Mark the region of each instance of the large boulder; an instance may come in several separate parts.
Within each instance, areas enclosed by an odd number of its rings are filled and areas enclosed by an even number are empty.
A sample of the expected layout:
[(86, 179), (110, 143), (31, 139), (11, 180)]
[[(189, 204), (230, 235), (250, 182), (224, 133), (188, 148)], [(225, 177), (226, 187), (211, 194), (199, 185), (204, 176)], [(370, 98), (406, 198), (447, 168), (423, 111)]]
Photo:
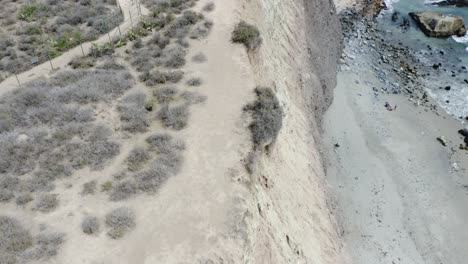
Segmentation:
[(462, 17), (458, 16), (445, 15), (430, 11), (425, 12), (414, 12), (408, 13), (416, 22), (419, 27), (427, 36), (432, 37), (437, 37), (444, 38), (452, 36), (452, 35), (463, 36), (467, 33), (464, 25), (464, 21)]

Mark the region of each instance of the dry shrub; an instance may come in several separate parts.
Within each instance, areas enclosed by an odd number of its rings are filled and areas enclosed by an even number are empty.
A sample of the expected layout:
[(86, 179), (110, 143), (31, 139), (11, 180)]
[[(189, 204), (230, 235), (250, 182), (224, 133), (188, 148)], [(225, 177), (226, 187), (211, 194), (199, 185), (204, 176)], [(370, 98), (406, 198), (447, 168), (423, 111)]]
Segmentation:
[(141, 169), (150, 159), (150, 154), (144, 148), (138, 147), (132, 150), (129, 154), (126, 160), (128, 169), (130, 171), (136, 171)]
[(186, 127), (188, 123), (189, 114), (189, 110), (187, 105), (185, 103), (184, 105), (176, 106), (172, 106), (166, 105), (161, 108), (158, 113), (158, 117), (160, 120), (163, 126), (167, 128), (171, 128), (175, 130), (180, 130)]
[(215, 9), (215, 5), (214, 2), (210, 2), (206, 4), (205, 4), (202, 9), (202, 10), (206, 12), (210, 12), (214, 10)]
[(201, 78), (200, 78), (194, 77), (196, 78), (191, 78), (187, 80), (186, 84), (190, 86), (199, 86), (203, 83), (202, 82)]
[(106, 226), (110, 229), (107, 234), (113, 239), (118, 239), (123, 237), (127, 233), (136, 227), (135, 214), (133, 210), (127, 207), (119, 207), (106, 214), (105, 218), (105, 222)]
[(10, 255), (14, 259), (16, 259), (16, 255), (24, 251), (32, 246), (33, 242), (32, 237), (28, 231), (15, 219), (11, 217), (5, 216), (0, 216), (0, 256), (5, 255)]
[[(112, 130), (95, 122), (93, 109), (96, 103), (106, 103), (119, 97), (132, 86), (133, 82), (126, 72), (101, 70), (95, 71), (62, 71), (49, 79), (40, 79), (24, 84), (22, 89), (16, 90), (3, 96), (0, 101), (0, 174), (5, 175), (0, 181), (0, 192), (7, 186), (9, 190), (15, 193), (36, 192), (48, 192), (54, 189), (54, 180), (71, 176), (74, 170), (89, 167), (94, 170), (101, 169), (105, 163), (117, 155), (121, 148), (112, 138)], [(18, 204), (23, 204), (26, 200), (18, 199)], [(38, 206), (39, 211), (44, 207)]]
[(185, 65), (186, 61), (185, 60), (186, 52), (184, 48), (179, 45), (175, 45), (173, 46), (169, 46), (165, 48), (163, 52), (164, 60), (164, 66), (168, 68), (179, 68)]
[(123, 130), (133, 133), (141, 133), (147, 131), (149, 126), (148, 111), (145, 107), (146, 95), (142, 93), (135, 93), (126, 96), (118, 106), (118, 110), (120, 114), (120, 120), (123, 122), (122, 126)]
[(31, 260), (47, 260), (57, 255), (60, 248), (64, 241), (64, 234), (56, 232), (50, 233), (41, 233), (35, 237), (35, 243), (34, 247), (29, 250), (24, 254), (24, 258)]
[(243, 21), (242, 21), (237, 24), (237, 25), (232, 33), (232, 41), (235, 43), (240, 43), (244, 44), (247, 49), (250, 50), (257, 49), (255, 48), (259, 47), (262, 41), (258, 28)]
[(192, 61), (198, 63), (202, 63), (207, 61), (207, 60), (206, 56), (202, 53), (201, 52), (197, 54), (192, 57)]
[(97, 182), (96, 180), (92, 180), (92, 181), (87, 182), (83, 184), (82, 188), (81, 195), (85, 196), (86, 195), (94, 195), (96, 193), (97, 189)]
[(96, 234), (98, 233), (100, 229), (100, 225), (99, 220), (97, 217), (93, 216), (86, 216), (82, 221), (81, 226), (83, 233), (90, 235)]
[(133, 180), (128, 180), (119, 183), (114, 187), (113, 188), (110, 194), (110, 200), (113, 201), (118, 201), (125, 200), (136, 194), (138, 190), (138, 188), (136, 184)]
[(34, 199), (31, 194), (27, 193), (28, 194), (23, 194), (18, 196), (16, 199), (16, 204), (19, 205), (23, 205), (27, 204), (32, 201), (34, 200)]
[(257, 97), (256, 101), (245, 106), (244, 110), (250, 112), (253, 120), (249, 127), (252, 135), (253, 142), (256, 147), (269, 147), (276, 139), (282, 126), (283, 114), (282, 108), (275, 94), (271, 88), (263, 87), (257, 87), (255, 90)]
[(148, 86), (155, 86), (159, 84), (164, 84), (167, 82), (173, 83), (177, 83), (182, 79), (184, 75), (182, 71), (175, 71), (163, 72), (158, 70), (150, 72), (146, 72), (139, 76), (140, 80), (144, 82)]
[(178, 93), (178, 92), (177, 88), (173, 87), (163, 87), (165, 88), (160, 88), (153, 91), (153, 94), (156, 99), (157, 102), (161, 104), (166, 104), (172, 102), (176, 97)]
[(56, 194), (44, 194), (39, 197), (34, 209), (41, 212), (46, 213), (50, 212), (54, 210), (58, 207), (59, 203), (59, 201)]
[(69, 62), (69, 66), (74, 69), (85, 69), (90, 68), (95, 66), (95, 62), (93, 58), (91, 57), (75, 57)]
[(207, 97), (200, 94), (196, 92), (190, 91), (185, 91), (181, 94), (181, 98), (183, 98), (186, 102), (188, 104), (198, 104), (202, 103), (206, 101)]
[(201, 39), (206, 38), (209, 34), (213, 25), (213, 22), (208, 20), (206, 20), (202, 22), (197, 24), (193, 30), (190, 33), (189, 37), (192, 39)]
[(126, 179), (114, 186), (110, 194), (110, 200), (115, 201), (119, 201), (127, 199), (139, 193), (152, 193), (156, 191), (172, 176), (178, 173), (182, 164), (182, 153), (185, 148), (185, 144), (181, 141), (174, 139), (170, 134), (154, 134), (146, 139), (148, 146), (148, 151), (152, 152), (152, 158), (145, 169), (134, 174), (130, 177), (120, 177), (116, 180)]

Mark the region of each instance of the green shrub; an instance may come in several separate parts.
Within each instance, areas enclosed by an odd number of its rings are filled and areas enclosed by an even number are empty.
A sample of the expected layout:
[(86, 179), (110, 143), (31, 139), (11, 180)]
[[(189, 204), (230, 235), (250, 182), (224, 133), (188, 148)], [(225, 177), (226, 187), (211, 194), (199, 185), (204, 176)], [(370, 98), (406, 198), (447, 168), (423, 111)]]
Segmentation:
[(101, 186), (101, 191), (106, 192), (110, 191), (112, 188), (112, 181), (108, 181), (104, 182)]
[(250, 50), (257, 49), (255, 48), (259, 47), (262, 41), (258, 28), (243, 21), (240, 21), (232, 33), (232, 41), (235, 43), (240, 43), (244, 44), (247, 49)]
[(36, 4), (25, 4), (21, 6), (18, 12), (18, 19), (26, 21), (31, 21), (35, 20), (35, 15), (38, 8)]
[(283, 114), (282, 108), (275, 94), (271, 88), (262, 87), (258, 87), (254, 90), (257, 96), (257, 100), (252, 103), (245, 106), (244, 110), (250, 112), (253, 120), (249, 127), (252, 135), (253, 142), (256, 147), (264, 147), (268, 148), (275, 141), (282, 126)]
[(110, 43), (106, 43), (102, 45), (100, 45), (96, 43), (92, 43), (92, 46), (90, 50), (90, 54), (89, 55), (96, 58), (102, 57), (106, 55), (112, 55), (114, 52), (114, 46)]

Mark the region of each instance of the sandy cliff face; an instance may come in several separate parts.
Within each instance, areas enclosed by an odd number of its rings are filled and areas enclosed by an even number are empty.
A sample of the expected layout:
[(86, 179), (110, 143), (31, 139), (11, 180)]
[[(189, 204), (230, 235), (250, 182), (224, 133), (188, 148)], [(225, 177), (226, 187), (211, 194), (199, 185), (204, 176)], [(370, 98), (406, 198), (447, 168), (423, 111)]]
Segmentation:
[(270, 86), (276, 91), (285, 111), (284, 123), (276, 144), (269, 156), (260, 159), (256, 171), (251, 178), (253, 198), (250, 205), (252, 214), (246, 221), (249, 228), (250, 256), (252, 263), (339, 263), (336, 254), (340, 247), (335, 221), (329, 210), (327, 202), (327, 188), (323, 179), (324, 171), (319, 152), (319, 144), (317, 140), (319, 119), (332, 100), (331, 95), (336, 82), (336, 63), (341, 50), (341, 34), (333, 3), (327, 0), (259, 1), (245, 0), (240, 11), (242, 18), (258, 26), (265, 40), (260, 49), (250, 55), (257, 85)]

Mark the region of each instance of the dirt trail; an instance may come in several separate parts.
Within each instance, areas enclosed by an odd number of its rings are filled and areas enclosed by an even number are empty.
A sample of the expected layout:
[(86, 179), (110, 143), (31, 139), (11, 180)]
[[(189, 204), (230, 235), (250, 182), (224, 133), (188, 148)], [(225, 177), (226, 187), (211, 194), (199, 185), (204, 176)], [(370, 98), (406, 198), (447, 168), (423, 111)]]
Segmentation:
[[(69, 239), (57, 261), (71, 263), (151, 263), (241, 263), (244, 256), (242, 227), (245, 209), (241, 208), (239, 200), (247, 196), (245, 188), (236, 182), (236, 176), (241, 173), (242, 165), (241, 161), (250, 145), (250, 138), (241, 118), (243, 105), (254, 97), (252, 91), (254, 86), (250, 65), (244, 47), (230, 43), (231, 31), (238, 19), (236, 12), (237, 8), (235, 1), (227, 1), (216, 5), (214, 12), (204, 14), (215, 23), (208, 38), (200, 41), (190, 41), (190, 49), (187, 58), (187, 65), (183, 69), (186, 74), (185, 79), (198, 76), (204, 81), (200, 87), (188, 87), (181, 82), (180, 88), (196, 91), (208, 97), (205, 103), (192, 107), (189, 125), (186, 129), (173, 134), (186, 142), (187, 148), (184, 154), (184, 164), (180, 173), (167, 181), (156, 194), (137, 197), (121, 203), (132, 207), (137, 213), (137, 228), (118, 242), (107, 239), (104, 233), (97, 239), (86, 239), (85, 243), (79, 239)], [(107, 211), (106, 204), (99, 201), (103, 197), (93, 197), (94, 201), (88, 201), (77, 210), (82, 213), (91, 212), (99, 212), (103, 214)], [(204, 63), (194, 63), (189, 58), (202, 51), (209, 60)], [(200, 0), (195, 8), (199, 9), (209, 1)], [(74, 236), (79, 234), (71, 233), (69, 237)]]
[[(205, 263), (207, 259), (219, 260), (210, 254), (229, 256), (238, 261), (242, 256), (238, 243), (230, 238), (231, 234), (235, 235), (236, 226), (240, 223), (232, 222), (243, 218), (236, 217), (236, 195), (240, 195), (241, 191), (233, 178), (243, 156), (239, 152), (242, 147), (248, 147), (249, 138), (246, 131), (240, 122), (243, 104), (249, 100), (254, 83), (250, 83), (253, 78), (243, 46), (231, 44), (229, 40), (232, 29), (237, 20), (235, 15), (236, 5), (234, 0), (217, 4), (215, 11), (206, 15), (214, 21), (214, 27), (208, 39), (191, 43), (189, 58), (201, 51), (208, 57), (208, 62), (201, 64), (190, 62), (185, 69), (187, 78), (200, 77), (204, 84), (198, 88), (189, 88), (207, 96), (207, 100), (203, 105), (193, 108), (189, 127), (181, 132), (181, 136), (187, 142), (188, 148), (185, 153), (184, 167), (180, 175), (172, 178), (160, 191), (155, 201), (151, 202), (151, 210), (147, 210), (141, 218), (143, 228), (134, 234), (136, 247), (142, 247), (139, 258), (148, 263), (155, 259), (157, 263), (179, 263), (185, 261)], [(199, 1), (198, 7), (202, 6), (208, 1)]]
[[(80, 57), (84, 54), (88, 54), (91, 48), (93, 43), (103, 44), (104, 43), (109, 42), (109, 35), (113, 38), (117, 38), (119, 35), (119, 28), (116, 28), (108, 33), (104, 34), (101, 37), (94, 41), (87, 42), (82, 44), (83, 51), (80, 46), (75, 47), (64, 53), (60, 56), (51, 60), (51, 62), (47, 61), (34, 67), (27, 71), (18, 74), (19, 83), (25, 83), (41, 76), (46, 76), (58, 69), (65, 67), (74, 57)], [(140, 18), (139, 12), (137, 6), (136, 1), (132, 0), (117, 0), (123, 12), (124, 20), (119, 26), (122, 34), (131, 29), (132, 25), (136, 25)], [(16, 77), (13, 75), (0, 83), (0, 96), (18, 87), (19, 85)], [(150, 12), (141, 4), (141, 12), (144, 16)], [(53, 71), (51, 68), (51, 63), (54, 69)]]

